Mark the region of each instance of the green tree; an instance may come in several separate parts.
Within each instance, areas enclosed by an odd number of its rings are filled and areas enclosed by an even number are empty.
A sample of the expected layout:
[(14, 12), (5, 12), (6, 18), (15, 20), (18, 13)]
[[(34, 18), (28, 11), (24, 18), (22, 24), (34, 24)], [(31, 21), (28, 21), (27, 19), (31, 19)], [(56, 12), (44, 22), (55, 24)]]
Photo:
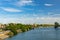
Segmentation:
[(57, 22), (55, 22), (55, 27), (56, 29), (59, 25), (59, 23)]

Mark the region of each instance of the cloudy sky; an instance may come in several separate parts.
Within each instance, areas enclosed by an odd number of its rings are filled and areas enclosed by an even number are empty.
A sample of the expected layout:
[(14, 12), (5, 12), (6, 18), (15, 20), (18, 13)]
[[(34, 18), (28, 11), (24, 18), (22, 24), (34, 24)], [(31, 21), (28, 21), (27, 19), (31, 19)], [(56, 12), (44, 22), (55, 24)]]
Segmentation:
[(60, 0), (0, 0), (0, 23), (12, 23), (10, 22), (15, 23), (23, 23), (27, 24), (40, 23), (38, 24), (47, 23), (54, 23), (56, 21), (60, 23)]

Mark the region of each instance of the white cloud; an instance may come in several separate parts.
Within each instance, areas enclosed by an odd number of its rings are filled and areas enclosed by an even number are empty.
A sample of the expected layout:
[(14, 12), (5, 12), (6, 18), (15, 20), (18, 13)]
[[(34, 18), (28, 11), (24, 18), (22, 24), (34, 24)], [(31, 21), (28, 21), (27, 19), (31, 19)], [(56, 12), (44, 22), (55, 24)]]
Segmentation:
[(60, 17), (40, 17), (32, 18), (34, 17), (30, 18), (29, 17), (25, 18), (27, 17), (24, 17), (20, 18), (0, 18), (0, 23), (12, 23), (10, 22), (14, 23), (18, 23), (31, 24), (35, 23), (44, 24), (53, 24), (55, 22), (59, 22), (60, 24)]
[(10, 12), (22, 12), (22, 10), (20, 10), (12, 8), (1, 8), (5, 11)]
[(43, 4), (46, 6), (53, 6), (53, 4)]
[(23, 18), (20, 20), (22, 23), (29, 24), (37, 23), (42, 24), (54, 24), (54, 22), (59, 22), (60, 24), (60, 17), (38, 17), (34, 18)]
[(31, 5), (33, 1), (31, 0), (20, 0), (14, 4), (20, 6)]
[(37, 14), (33, 14), (34, 17), (39, 16)]
[(59, 22), (60, 24), (60, 17), (41, 17), (40, 19), (41, 23), (46, 23), (53, 24), (55, 22)]
[(60, 17), (60, 14), (55, 12), (48, 12), (48, 15), (46, 16), (51, 17)]

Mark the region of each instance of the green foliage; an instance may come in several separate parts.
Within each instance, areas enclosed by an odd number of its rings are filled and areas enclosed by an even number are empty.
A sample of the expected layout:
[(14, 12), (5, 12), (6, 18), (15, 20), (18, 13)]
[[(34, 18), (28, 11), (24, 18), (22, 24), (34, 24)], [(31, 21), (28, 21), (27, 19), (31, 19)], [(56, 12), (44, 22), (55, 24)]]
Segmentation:
[(15, 36), (17, 33), (15, 25), (11, 24), (8, 24), (10, 25), (6, 27), (6, 30), (9, 30), (14, 33)]
[(7, 25), (6, 26), (6, 30), (11, 30), (9, 31), (13, 32), (14, 36), (15, 35), (17, 34), (17, 30), (20, 29), (21, 29), (22, 33), (23, 32), (33, 29), (33, 25), (27, 25), (18, 23), (16, 24), (11, 23)]
[(56, 29), (59, 25), (59, 23), (57, 22), (55, 22), (55, 27)]
[(10, 38), (11, 37), (13, 36), (13, 32), (9, 32), (8, 34)]

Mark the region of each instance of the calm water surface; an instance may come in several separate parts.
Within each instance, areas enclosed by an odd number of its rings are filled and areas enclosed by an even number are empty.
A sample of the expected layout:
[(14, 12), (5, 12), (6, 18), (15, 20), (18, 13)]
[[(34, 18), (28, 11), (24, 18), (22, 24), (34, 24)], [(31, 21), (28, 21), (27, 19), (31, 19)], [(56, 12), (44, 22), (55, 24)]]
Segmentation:
[(11, 38), (5, 39), (8, 40), (60, 40), (60, 28), (55, 29), (53, 28), (36, 28), (36, 29), (28, 31), (28, 32), (21, 33)]

